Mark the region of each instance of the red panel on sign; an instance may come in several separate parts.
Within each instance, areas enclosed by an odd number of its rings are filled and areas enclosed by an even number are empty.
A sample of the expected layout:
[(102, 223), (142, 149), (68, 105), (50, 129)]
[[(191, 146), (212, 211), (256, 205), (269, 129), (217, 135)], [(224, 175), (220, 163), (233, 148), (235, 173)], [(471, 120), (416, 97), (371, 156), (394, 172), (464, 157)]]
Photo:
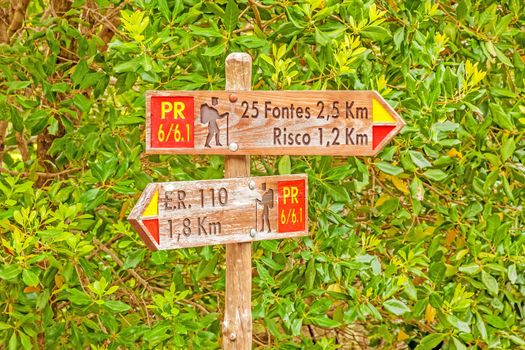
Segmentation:
[(158, 244), (160, 244), (159, 235), (159, 224), (158, 219), (149, 219), (147, 220), (143, 220), (143, 223), (145, 227), (146, 227), (157, 243)]
[(151, 96), (151, 148), (194, 148), (194, 97), (183, 97)]
[(395, 125), (374, 125), (373, 128), (373, 150), (375, 150), (377, 146), (381, 143), (382, 140), (387, 137), (390, 132), (397, 126)]
[(278, 181), (278, 233), (301, 231), (305, 229), (306, 216), (309, 213), (306, 213), (305, 184), (305, 180), (295, 180), (291, 181)]

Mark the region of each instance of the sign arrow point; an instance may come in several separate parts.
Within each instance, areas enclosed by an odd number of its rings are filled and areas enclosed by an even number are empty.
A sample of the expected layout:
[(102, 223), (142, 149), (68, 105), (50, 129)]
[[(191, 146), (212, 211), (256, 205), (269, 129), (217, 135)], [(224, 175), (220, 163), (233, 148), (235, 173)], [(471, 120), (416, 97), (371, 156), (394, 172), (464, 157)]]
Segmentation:
[(376, 152), (380, 150), (384, 144), (385, 144), (398, 133), (405, 123), (380, 95), (376, 93), (374, 97), (372, 97), (372, 118), (373, 122), (372, 129), (372, 149)]
[(149, 184), (146, 188), (139, 199), (137, 203), (131, 212), (128, 218), (131, 224), (141, 236), (143, 240), (150, 249), (157, 250), (160, 243), (159, 227), (158, 212), (159, 214), (158, 203), (159, 196), (157, 184)]
[(377, 146), (396, 128), (396, 125), (374, 125), (372, 129), (373, 129), (373, 150), (376, 150)]
[(395, 124), (397, 120), (393, 117), (392, 113), (385, 108), (383, 104), (375, 98), (372, 98), (373, 123), (391, 123)]
[(147, 219), (141, 221), (158, 244), (160, 244), (159, 233), (159, 224), (158, 219)]

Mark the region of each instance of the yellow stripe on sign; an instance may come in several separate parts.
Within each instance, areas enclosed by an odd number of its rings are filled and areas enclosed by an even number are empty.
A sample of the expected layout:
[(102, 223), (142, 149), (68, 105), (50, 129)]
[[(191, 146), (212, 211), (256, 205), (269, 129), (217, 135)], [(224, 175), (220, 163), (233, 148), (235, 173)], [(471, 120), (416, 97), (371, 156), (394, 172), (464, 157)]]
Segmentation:
[(144, 211), (142, 215), (143, 217), (152, 216), (158, 216), (158, 190), (155, 190), (155, 192), (150, 202)]
[(392, 116), (383, 106), (379, 101), (374, 98), (372, 98), (372, 102), (373, 104), (372, 108), (373, 116), (373, 121), (374, 123), (379, 122), (384, 123), (382, 122), (391, 123), (396, 123), (396, 121)]

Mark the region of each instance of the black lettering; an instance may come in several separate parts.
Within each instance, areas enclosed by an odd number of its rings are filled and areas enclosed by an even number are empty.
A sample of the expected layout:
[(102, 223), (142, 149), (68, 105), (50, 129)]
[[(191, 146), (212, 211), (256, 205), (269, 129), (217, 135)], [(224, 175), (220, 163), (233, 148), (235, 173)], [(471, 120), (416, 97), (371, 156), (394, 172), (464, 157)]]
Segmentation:
[(364, 119), (368, 119), (368, 109), (365, 107), (357, 107), (356, 110), (356, 118)]
[(220, 222), (213, 222), (209, 223), (209, 234), (212, 235), (217, 235), (222, 233), (222, 227)]
[(321, 108), (317, 117), (317, 119), (323, 119), (324, 117), (322, 113), (323, 113), (324, 109), (324, 102), (322, 101), (318, 101), (316, 106)]
[(354, 145), (354, 140), (352, 139), (352, 135), (354, 131), (354, 128), (346, 128), (346, 144), (349, 145)]
[(281, 136), (282, 130), (281, 132), (280, 128), (274, 128), (274, 135), (273, 144), (276, 145), (281, 145), (279, 138)]
[(166, 220), (168, 221), (169, 225), (169, 232), (170, 238), (173, 238), (173, 220), (171, 219)]
[(290, 133), (286, 136), (288, 136), (287, 144), (289, 145), (293, 145), (294, 143), (293, 134)]
[(243, 106), (245, 109), (241, 118), (249, 118), (248, 114), (247, 114), (249, 107), (249, 103), (246, 101), (242, 101), (241, 106)]
[(296, 114), (298, 118), (302, 118), (303, 116), (303, 109), (301, 107), (297, 107), (296, 110)]
[(301, 143), (301, 134), (297, 133), (299, 134), (296, 134), (295, 139), (295, 144), (300, 145)]
[(340, 133), (339, 129), (337, 128), (333, 128), (332, 130), (332, 134), (335, 134), (335, 137), (332, 143), (332, 145), (340, 145), (340, 142), (338, 140)]
[(289, 119), (290, 117), (290, 113), (288, 112), (290, 112), (288, 108), (287, 107), (283, 107), (281, 111), (280, 110), (283, 120), (284, 118)]
[(268, 117), (269, 112), (271, 112), (271, 107), (268, 106), (271, 105), (271, 101), (265, 101), (265, 118), (269, 118)]
[(302, 141), (304, 145), (309, 145), (311, 141), (311, 138), (309, 134), (305, 133), (302, 138)]
[(272, 110), (272, 116), (277, 119), (278, 118), (280, 117), (280, 109), (278, 107), (274, 107)]
[(186, 207), (184, 201), (184, 200), (186, 196), (186, 192), (182, 190), (178, 190), (178, 208), (176, 209), (181, 209), (181, 205), (182, 205), (182, 209), (186, 209)]
[[(182, 232), (187, 238), (190, 234), (191, 236), (191, 226), (190, 228), (191, 220), (188, 218), (184, 218), (183, 223), (183, 227)], [(178, 242), (180, 239), (180, 234), (179, 232), (177, 239)]]
[(208, 218), (206, 217), (202, 218), (198, 217), (198, 234), (200, 235), (202, 234), (207, 235), (208, 233), (205, 228), (204, 226), (205, 220)]
[(175, 209), (173, 205), (176, 198), (175, 199), (174, 192), (172, 191), (166, 191), (164, 197), (165, 195), (165, 200), (164, 205), (165, 203), (165, 209), (168, 210)]
[(311, 116), (310, 107), (306, 107), (305, 109), (306, 117), (304, 118), (309, 119)]
[(366, 134), (356, 134), (356, 144), (364, 145), (368, 145), (368, 135)]
[(353, 119), (355, 119), (355, 117), (353, 113), (352, 108), (354, 104), (354, 101), (351, 101), (350, 105), (347, 100), (346, 102), (346, 118), (348, 119), (349, 117)]
[(219, 204), (222, 206), (226, 205), (226, 204), (228, 200), (228, 193), (226, 189), (226, 188), (223, 187), (219, 189), (219, 197), (218, 195)]

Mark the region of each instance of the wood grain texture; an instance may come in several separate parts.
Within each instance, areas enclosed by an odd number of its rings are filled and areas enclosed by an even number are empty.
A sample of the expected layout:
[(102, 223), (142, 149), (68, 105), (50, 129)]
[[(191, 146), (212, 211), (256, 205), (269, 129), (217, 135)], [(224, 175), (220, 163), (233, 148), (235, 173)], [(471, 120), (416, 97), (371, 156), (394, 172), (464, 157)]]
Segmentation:
[[(401, 130), (405, 123), (376, 91), (242, 91), (237, 88), (235, 92), (223, 91), (148, 91), (146, 97), (146, 152), (157, 154), (211, 154), (242, 155), (340, 155), (369, 156), (375, 154), (386, 145), (391, 138)], [(194, 101), (193, 120), (193, 134), (194, 146), (189, 148), (167, 147), (152, 147), (152, 139), (158, 136), (158, 130), (152, 128), (152, 118), (159, 118), (158, 113), (152, 115), (151, 98), (185, 98), (192, 97)], [(373, 135), (372, 126), (386, 124), (381, 122), (373, 123), (373, 98), (392, 115), (394, 130), (375, 150), (373, 146)], [(217, 117), (210, 122), (208, 118), (201, 119), (201, 113), (206, 117), (210, 112)], [(232, 143), (236, 143), (238, 148), (235, 152), (228, 147)], [(238, 76), (244, 80), (245, 75)]]
[[(308, 189), (307, 176), (303, 174), (233, 178), (212, 180), (169, 182), (153, 183), (148, 185), (134, 207), (128, 218), (150, 249), (164, 250), (222, 244), (249, 242), (261, 240), (290, 238), (308, 235)], [(154, 233), (149, 231), (143, 222), (148, 220), (157, 220), (159, 229)], [(284, 193), (284, 187), (291, 189), (290, 182), (295, 183), (297, 191), (294, 195)], [(285, 205), (286, 202), (296, 202), (291, 212)], [(267, 215), (265, 216), (264, 198), (272, 198), (267, 202)], [(287, 222), (301, 227), (286, 228)]]
[[(252, 264), (252, 243), (236, 243), (226, 245), (225, 313), (222, 325), (222, 344), (224, 350), (250, 350), (252, 345), (252, 323), (251, 300)], [(251, 90), (252, 60), (251, 56), (245, 53), (231, 53), (225, 61), (226, 90)], [(225, 177), (246, 177), (250, 175), (250, 157), (235, 156), (225, 156)]]

